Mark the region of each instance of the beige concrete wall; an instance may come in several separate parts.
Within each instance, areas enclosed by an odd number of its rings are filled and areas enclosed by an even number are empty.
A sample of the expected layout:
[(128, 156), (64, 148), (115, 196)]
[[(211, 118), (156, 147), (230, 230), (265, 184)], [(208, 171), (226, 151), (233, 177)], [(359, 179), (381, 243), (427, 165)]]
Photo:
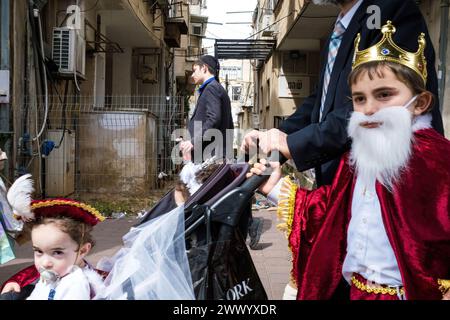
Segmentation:
[[(286, 117), (294, 113), (297, 107), (301, 105), (305, 98), (287, 98), (279, 97), (279, 77), (281, 73), (281, 59), (282, 51), (276, 51), (264, 66), (262, 70), (259, 72), (260, 78), (260, 85), (258, 90), (259, 100), (258, 98), (259, 104), (262, 108), (258, 111), (260, 115), (261, 128), (265, 128), (268, 129), (274, 127), (274, 117)], [(314, 52), (306, 52), (307, 56), (307, 74), (297, 74), (310, 77), (310, 93), (312, 92), (318, 79), (319, 63), (318, 54)]]
[[(187, 48), (189, 44), (189, 40), (188, 35), (181, 35), (181, 41), (180, 48), (175, 48), (174, 51), (175, 54), (174, 61), (175, 77), (185, 77), (185, 72), (187, 69), (186, 57), (187, 53)], [(189, 63), (189, 70), (191, 66)]]
[(117, 55), (113, 55), (113, 88), (112, 95), (131, 95), (132, 63), (132, 48), (124, 47), (124, 53)]
[(275, 75), (273, 71), (273, 66), (276, 55), (277, 54), (273, 54), (271, 58), (267, 62), (262, 69), (259, 74), (259, 80), (258, 97), (260, 128), (269, 128), (273, 127), (273, 116), (277, 103), (273, 98), (275, 95), (274, 89), (274, 85)]
[(163, 20), (163, 15), (159, 14), (155, 16), (159, 18), (154, 21), (148, 10), (148, 4), (143, 0), (121, 0), (125, 7), (131, 7), (131, 8), (145, 27), (149, 34), (159, 43), (159, 39), (164, 39), (164, 28), (162, 27), (164, 24)]
[(299, 16), (301, 9), (304, 4), (304, 0), (298, 0), (294, 1), (290, 0), (284, 0), (278, 7), (275, 11), (274, 22), (280, 20), (279, 23), (275, 24), (276, 31), (278, 32), (277, 41), (277, 45), (283, 42), (284, 38), (289, 32), (292, 26), (297, 20)]

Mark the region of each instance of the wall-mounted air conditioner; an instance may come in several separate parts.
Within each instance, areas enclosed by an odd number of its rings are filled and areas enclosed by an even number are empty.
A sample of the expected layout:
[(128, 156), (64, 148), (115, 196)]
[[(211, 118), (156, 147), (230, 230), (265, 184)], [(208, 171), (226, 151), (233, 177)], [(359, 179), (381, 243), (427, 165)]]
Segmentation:
[(262, 35), (264, 37), (269, 37), (273, 36), (274, 31), (273, 24), (273, 20), (272, 15), (264, 15), (262, 21), (261, 30), (263, 30)]
[(85, 74), (85, 58), (86, 44), (84, 39), (79, 34), (77, 30), (64, 27), (59, 28), (53, 28), (52, 58), (58, 67), (58, 73), (63, 76), (73, 76), (75, 75), (84, 78)]

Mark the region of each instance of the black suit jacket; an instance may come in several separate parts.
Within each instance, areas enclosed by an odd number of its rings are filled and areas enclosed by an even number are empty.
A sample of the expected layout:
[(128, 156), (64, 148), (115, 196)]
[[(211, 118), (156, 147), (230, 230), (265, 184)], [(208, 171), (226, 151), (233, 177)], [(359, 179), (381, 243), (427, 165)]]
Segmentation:
[[(211, 141), (202, 141), (206, 131), (210, 129), (217, 129), (221, 132), (223, 139), (223, 156), (225, 156), (227, 143), (232, 145), (233, 141), (233, 130), (226, 130), (229, 129), (234, 129), (232, 116), (230, 99), (226, 91), (216, 80), (213, 80), (205, 86), (198, 99), (196, 107), (188, 124), (188, 130), (191, 137), (191, 141), (194, 146), (194, 151), (199, 150), (197, 146), (202, 145), (202, 152)], [(195, 127), (194, 122), (201, 122), (202, 126)], [(198, 158), (193, 154), (194, 160)]]
[(321, 97), (322, 93), (324, 72), (327, 61), (329, 39), (322, 53), (323, 62), (319, 84), (314, 93), (306, 99), (296, 112), (282, 123), (279, 129), (288, 134), (287, 142), (292, 156), (298, 170), (302, 171), (312, 168), (316, 168), (316, 176), (318, 185), (331, 184), (339, 163), (340, 156), (350, 148), (351, 142), (348, 137), (346, 129), (353, 107), (350, 97), (351, 93), (347, 80), (351, 70), (354, 51), (354, 40), (357, 34), (361, 33), (360, 49), (365, 49), (379, 42), (382, 36), (380, 29), (369, 29), (366, 22), (372, 13), (367, 13), (367, 8), (372, 5), (377, 5), (380, 9), (382, 26), (388, 19), (392, 21), (397, 30), (393, 37), (395, 42), (401, 47), (410, 51), (418, 51), (418, 37), (421, 32), (425, 32), (427, 45), (425, 53), (427, 59), (428, 73), (427, 89), (435, 95), (435, 102), (433, 110), (433, 127), (439, 132), (443, 134), (443, 127), (442, 118), (439, 110), (438, 91), (438, 82), (435, 67), (435, 52), (423, 17), (418, 7), (413, 0), (363, 0), (345, 32), (337, 55), (331, 77), (321, 122), (319, 122)]

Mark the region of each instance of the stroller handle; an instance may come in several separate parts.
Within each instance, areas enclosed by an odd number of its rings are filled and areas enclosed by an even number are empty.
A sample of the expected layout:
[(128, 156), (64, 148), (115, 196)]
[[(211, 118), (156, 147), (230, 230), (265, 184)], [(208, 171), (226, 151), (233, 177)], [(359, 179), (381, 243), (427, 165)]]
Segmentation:
[(251, 192), (251, 193), (257, 190), (270, 176), (273, 170), (270, 166), (270, 162), (280, 162), (280, 165), (283, 165), (287, 160), (287, 158), (281, 153), (277, 150), (275, 150), (271, 152), (269, 157), (268, 157), (266, 166), (268, 169), (264, 175), (256, 175), (252, 176), (245, 181), (241, 186), (244, 192), (245, 191)]

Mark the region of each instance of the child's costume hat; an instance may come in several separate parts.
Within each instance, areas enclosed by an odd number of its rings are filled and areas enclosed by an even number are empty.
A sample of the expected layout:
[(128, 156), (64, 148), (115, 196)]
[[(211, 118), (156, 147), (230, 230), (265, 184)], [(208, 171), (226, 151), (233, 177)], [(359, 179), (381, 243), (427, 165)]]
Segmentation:
[(419, 47), (417, 52), (409, 52), (404, 50), (395, 44), (391, 36), (397, 31), (391, 21), (387, 21), (387, 24), (382, 27), (383, 38), (377, 44), (364, 50), (359, 50), (360, 34), (358, 34), (355, 40), (355, 51), (352, 69), (353, 69), (365, 63), (373, 61), (389, 61), (403, 65), (413, 70), (421, 77), (425, 85), (427, 80), (427, 64), (424, 52), (426, 45), (425, 34), (421, 33), (418, 38)]
[(42, 217), (57, 217), (66, 216), (93, 226), (105, 219), (98, 210), (84, 203), (69, 199), (47, 199), (45, 200), (40, 200), (32, 201), (31, 206), (35, 218)]

